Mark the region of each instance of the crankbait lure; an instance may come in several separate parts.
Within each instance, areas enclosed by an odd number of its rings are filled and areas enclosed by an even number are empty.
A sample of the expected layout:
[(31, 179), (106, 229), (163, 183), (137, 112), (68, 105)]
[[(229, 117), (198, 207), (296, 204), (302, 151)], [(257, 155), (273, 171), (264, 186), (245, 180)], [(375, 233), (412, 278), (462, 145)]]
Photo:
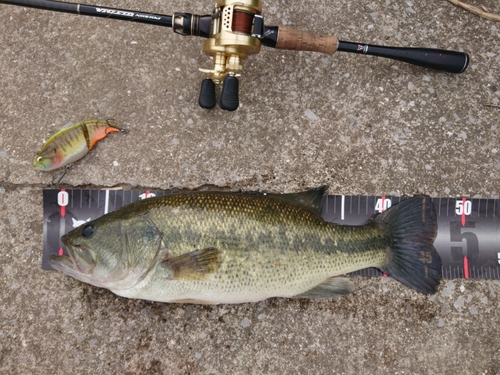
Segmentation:
[(84, 157), (95, 145), (100, 140), (104, 138), (109, 134), (115, 132), (126, 132), (110, 120), (104, 121), (91, 120), (67, 127), (62, 129), (52, 136), (38, 153), (34, 162), (34, 168), (46, 171), (49, 171), (66, 166)]

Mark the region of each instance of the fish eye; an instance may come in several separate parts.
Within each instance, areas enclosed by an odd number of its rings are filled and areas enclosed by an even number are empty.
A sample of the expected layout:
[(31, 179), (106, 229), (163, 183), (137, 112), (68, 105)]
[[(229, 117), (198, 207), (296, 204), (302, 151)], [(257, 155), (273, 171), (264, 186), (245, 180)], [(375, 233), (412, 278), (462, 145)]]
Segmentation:
[(43, 157), (42, 156), (38, 156), (36, 160), (37, 162), (41, 162), (43, 159)]
[(82, 230), (82, 236), (86, 238), (90, 238), (93, 234), (95, 231), (95, 229), (93, 225), (86, 225)]

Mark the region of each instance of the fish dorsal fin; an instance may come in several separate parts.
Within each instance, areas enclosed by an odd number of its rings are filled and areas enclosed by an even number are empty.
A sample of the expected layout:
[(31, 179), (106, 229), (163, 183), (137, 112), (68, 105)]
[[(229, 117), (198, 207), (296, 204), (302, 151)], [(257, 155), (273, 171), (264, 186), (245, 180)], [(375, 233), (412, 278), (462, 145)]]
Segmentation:
[(275, 195), (280, 199), (292, 204), (300, 206), (309, 210), (310, 211), (319, 215), (321, 214), (320, 209), (321, 200), (329, 186), (322, 186), (315, 189), (310, 190), (298, 193)]
[(67, 123), (61, 127), (60, 131), (68, 129), (74, 127), (75, 125), (79, 125), (80, 124), (76, 124), (72, 122), (69, 122)]
[(221, 262), (221, 252), (215, 248), (205, 248), (207, 249), (197, 250), (191, 252), (167, 259), (162, 262), (162, 266), (166, 267), (170, 272), (169, 278), (173, 280), (176, 279), (182, 279), (199, 280), (205, 277), (206, 275), (214, 273), (218, 268)]

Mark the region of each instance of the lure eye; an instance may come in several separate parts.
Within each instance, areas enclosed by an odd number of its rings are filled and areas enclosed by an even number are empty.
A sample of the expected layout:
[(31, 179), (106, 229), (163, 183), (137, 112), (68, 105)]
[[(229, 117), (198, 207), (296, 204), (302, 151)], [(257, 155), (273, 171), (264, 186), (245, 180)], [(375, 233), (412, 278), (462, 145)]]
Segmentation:
[(86, 225), (82, 230), (81, 235), (86, 238), (90, 238), (93, 234), (95, 231), (95, 230), (94, 226), (90, 225)]

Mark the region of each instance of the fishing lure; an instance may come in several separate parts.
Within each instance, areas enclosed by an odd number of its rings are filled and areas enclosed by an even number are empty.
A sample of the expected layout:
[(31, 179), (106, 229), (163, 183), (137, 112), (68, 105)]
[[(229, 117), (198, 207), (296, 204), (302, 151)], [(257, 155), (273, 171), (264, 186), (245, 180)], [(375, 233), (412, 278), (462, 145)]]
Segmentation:
[(113, 121), (109, 120), (103, 121), (91, 120), (67, 127), (60, 130), (49, 139), (38, 153), (34, 162), (34, 168), (46, 171), (49, 171), (66, 166), (84, 157), (95, 145), (100, 140), (104, 138), (109, 134), (115, 132), (125, 132), (125, 130), (117, 126)]

